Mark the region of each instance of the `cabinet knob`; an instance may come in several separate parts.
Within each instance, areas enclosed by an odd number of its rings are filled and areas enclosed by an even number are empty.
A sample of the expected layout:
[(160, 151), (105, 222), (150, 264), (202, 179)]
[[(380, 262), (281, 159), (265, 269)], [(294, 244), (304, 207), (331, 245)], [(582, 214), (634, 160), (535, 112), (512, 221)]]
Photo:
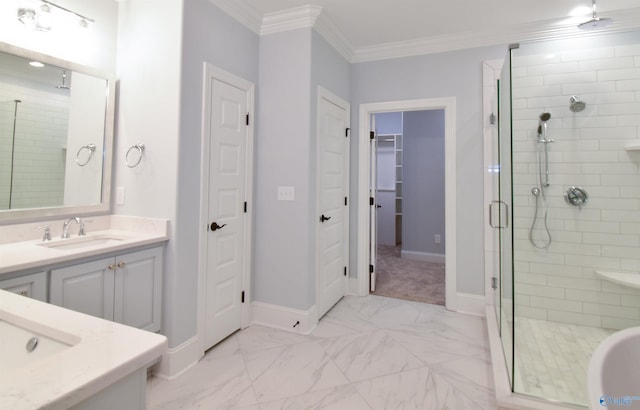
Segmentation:
[(20, 295), (23, 296), (29, 296), (28, 292), (27, 290), (23, 290), (17, 293)]
[(125, 267), (126, 265), (126, 263), (124, 262), (119, 262), (118, 264), (117, 262), (117, 267), (121, 269)]
[(109, 270), (115, 271), (117, 268), (118, 267), (114, 264), (110, 264), (108, 267)]

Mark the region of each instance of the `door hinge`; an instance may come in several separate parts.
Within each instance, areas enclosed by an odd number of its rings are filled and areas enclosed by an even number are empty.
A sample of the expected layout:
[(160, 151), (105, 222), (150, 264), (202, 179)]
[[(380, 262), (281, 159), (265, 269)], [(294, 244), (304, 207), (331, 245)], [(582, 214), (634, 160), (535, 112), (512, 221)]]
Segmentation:
[(369, 273), (373, 273), (374, 271), (374, 265), (370, 264), (369, 267)]
[(374, 140), (375, 138), (375, 133), (374, 131), (370, 131), (370, 140)]
[(242, 291), (241, 296), (241, 303), (245, 303), (245, 291)]
[(345, 131), (345, 137), (348, 137), (349, 135), (350, 128), (346, 128)]
[(347, 206), (348, 204), (348, 200), (346, 196), (344, 198), (344, 205)]
[(344, 276), (347, 276), (347, 268), (345, 265), (344, 270)]
[(246, 212), (247, 214), (247, 208), (248, 206), (246, 201), (245, 200), (243, 208), (245, 214)]
[(496, 277), (492, 277), (491, 280), (491, 285), (492, 289), (497, 289), (497, 279)]
[(250, 123), (250, 119), (249, 121), (250, 115), (248, 112), (246, 115), (246, 125), (248, 126)]
[(370, 206), (373, 206), (375, 201), (373, 197), (370, 197)]

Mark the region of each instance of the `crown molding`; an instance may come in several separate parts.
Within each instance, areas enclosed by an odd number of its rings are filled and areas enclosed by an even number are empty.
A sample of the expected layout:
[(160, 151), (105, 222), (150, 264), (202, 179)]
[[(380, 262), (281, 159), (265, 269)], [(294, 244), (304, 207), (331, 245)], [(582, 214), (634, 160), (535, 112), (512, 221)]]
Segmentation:
[(351, 44), (333, 22), (332, 20), (327, 17), (325, 13), (321, 13), (315, 24), (314, 29), (348, 62), (352, 62), (354, 54), (354, 50)]
[(264, 35), (304, 28), (313, 28), (322, 12), (322, 6), (306, 5), (278, 12), (270, 13), (265, 14), (262, 20), (262, 25), (260, 31), (260, 35)]
[[(399, 42), (388, 43), (356, 48), (351, 44), (333, 22), (322, 10), (320, 6), (309, 5), (263, 15), (256, 9), (242, 1), (232, 0), (208, 0), (213, 4), (257, 34), (263, 35), (303, 28), (313, 28), (350, 63), (357, 63), (430, 54), (474, 48), (507, 44), (519, 42), (551, 40), (589, 35), (589, 32), (577, 29), (577, 22), (564, 18), (495, 28), (483, 31), (472, 31)], [(640, 28), (640, 7), (626, 10), (607, 12), (606, 17), (614, 19), (614, 25), (592, 32), (594, 34), (619, 32)]]
[(614, 24), (608, 27), (590, 32), (578, 29), (575, 19), (570, 22), (566, 19), (558, 19), (503, 27), (490, 30), (458, 33), (448, 35), (383, 44), (355, 49), (350, 61), (354, 63), (406, 57), (497, 45), (504, 45), (517, 42), (555, 40), (597, 34), (622, 32), (640, 28), (640, 8), (607, 13), (607, 17), (614, 19)]

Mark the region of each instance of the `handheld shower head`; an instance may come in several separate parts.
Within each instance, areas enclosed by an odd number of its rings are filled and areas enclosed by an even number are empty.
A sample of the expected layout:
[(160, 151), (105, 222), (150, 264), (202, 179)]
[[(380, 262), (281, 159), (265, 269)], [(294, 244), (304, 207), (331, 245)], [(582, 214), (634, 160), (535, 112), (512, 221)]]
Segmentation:
[(554, 141), (547, 137), (547, 121), (551, 118), (551, 114), (548, 112), (543, 112), (539, 117), (539, 124), (537, 130), (538, 138), (538, 142), (546, 143)]

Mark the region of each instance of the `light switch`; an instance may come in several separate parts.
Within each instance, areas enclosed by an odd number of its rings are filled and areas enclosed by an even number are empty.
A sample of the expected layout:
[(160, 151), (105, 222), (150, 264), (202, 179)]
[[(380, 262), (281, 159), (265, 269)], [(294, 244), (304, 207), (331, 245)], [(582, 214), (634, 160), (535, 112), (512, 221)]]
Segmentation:
[(123, 187), (116, 187), (116, 204), (119, 205), (124, 205), (125, 201), (125, 188)]
[(278, 186), (278, 200), (283, 201), (294, 201), (295, 199), (295, 187), (291, 186)]

